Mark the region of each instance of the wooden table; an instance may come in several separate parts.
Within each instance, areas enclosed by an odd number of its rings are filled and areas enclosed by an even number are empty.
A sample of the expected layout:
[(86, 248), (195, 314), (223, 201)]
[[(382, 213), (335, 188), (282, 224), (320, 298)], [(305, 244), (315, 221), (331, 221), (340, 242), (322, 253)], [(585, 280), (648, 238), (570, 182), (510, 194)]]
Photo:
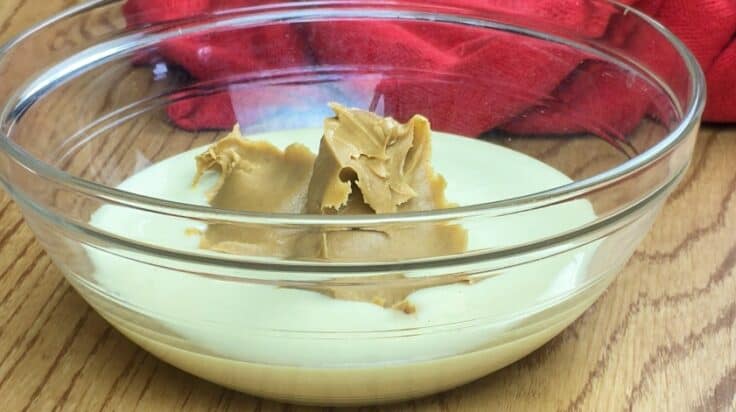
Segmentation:
[[(456, 390), (422, 400), (366, 410), (384, 411), (559, 410), (736, 410), (736, 166), (736, 129), (707, 127), (701, 131), (693, 166), (684, 182), (672, 196), (656, 224), (623, 273), (597, 303), (561, 335), (525, 359), (483, 379)], [(19, 211), (4, 193), (0, 193), (0, 411), (73, 410), (246, 410), (259, 411), (282, 410), (307, 411), (313, 408), (291, 407), (249, 397), (197, 379), (153, 358), (110, 327), (72, 290), (46, 256), (23, 221)], [(4, 40), (35, 21), (75, 2), (71, 0), (3, 0), (0, 4), (0, 39)]]

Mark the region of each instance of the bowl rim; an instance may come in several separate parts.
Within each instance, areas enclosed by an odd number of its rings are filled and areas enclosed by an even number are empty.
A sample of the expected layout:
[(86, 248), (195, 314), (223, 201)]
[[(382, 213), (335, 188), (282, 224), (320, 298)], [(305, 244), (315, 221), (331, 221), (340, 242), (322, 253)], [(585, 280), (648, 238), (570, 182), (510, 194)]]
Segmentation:
[[(671, 32), (660, 23), (637, 9), (613, 0), (597, 0), (623, 10), (624, 14), (634, 14), (664, 37), (676, 51), (688, 72), (688, 89), (689, 97), (677, 126), (658, 142), (643, 152), (616, 166), (589, 177), (542, 191), (511, 198), (453, 208), (427, 211), (369, 215), (336, 216), (284, 213), (267, 213), (229, 210), (178, 202), (137, 194), (74, 176), (38, 159), (17, 144), (4, 132), (0, 132), (0, 149), (21, 165), (36, 174), (63, 187), (99, 198), (107, 202), (161, 214), (204, 220), (213, 220), (260, 225), (319, 226), (354, 226), (359, 227), (397, 223), (413, 223), (447, 221), (483, 216), (501, 216), (538, 208), (570, 200), (607, 187), (638, 173), (669, 153), (697, 127), (705, 105), (705, 81), (703, 72), (691, 51)], [(23, 40), (51, 25), (72, 16), (84, 13), (106, 5), (120, 2), (123, 0), (93, 0), (68, 9), (36, 24), (12, 38), (0, 47), (0, 62), (15, 47), (22, 44)], [(268, 6), (315, 6), (319, 8), (340, 5), (356, 5), (351, 0), (323, 0), (298, 2), (285, 0)], [(263, 11), (264, 7), (257, 6), (243, 8), (238, 11)], [(268, 13), (262, 13), (265, 17), (260, 24), (270, 21)], [(3, 113), (7, 113), (9, 102), (5, 102)], [(469, 20), (464, 16), (453, 16), (463, 21)], [(486, 19), (484, 27), (492, 27)], [(402, 5), (402, 2), (390, 2), (394, 5)], [(474, 23), (485, 21), (477, 18)], [(367, 2), (368, 7), (375, 3)]]

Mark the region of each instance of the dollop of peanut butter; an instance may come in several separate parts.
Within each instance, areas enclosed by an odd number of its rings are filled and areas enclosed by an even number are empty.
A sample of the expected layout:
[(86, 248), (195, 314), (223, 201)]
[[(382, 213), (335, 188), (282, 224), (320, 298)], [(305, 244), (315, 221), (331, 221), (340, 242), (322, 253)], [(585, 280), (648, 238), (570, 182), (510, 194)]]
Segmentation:
[[(403, 125), (389, 117), (381, 117), (367, 111), (349, 109), (334, 103), (330, 105), (337, 116), (325, 120), (324, 131), (308, 192), (307, 209), (309, 213), (393, 213), (402, 210), (425, 210), (448, 207), (444, 197), (444, 183), (441, 177), (433, 172), (430, 165), (430, 125), (426, 118), (416, 115)], [(426, 186), (436, 186), (436, 190), (426, 190)]]
[[(316, 156), (302, 145), (292, 144), (282, 151), (268, 142), (245, 140), (238, 128), (196, 158), (197, 171), (194, 185), (206, 171), (220, 172), (219, 180), (208, 195), (212, 207), (246, 211), (340, 215), (375, 214), (433, 210), (454, 207), (445, 197), (446, 182), (431, 166), (431, 132), (429, 120), (417, 114), (405, 124), (364, 110), (352, 109), (331, 103), (335, 116), (325, 120), (323, 136)], [(357, 228), (302, 230), (296, 229), (268, 229), (231, 224), (211, 223), (202, 235), (199, 247), (229, 253), (302, 259), (359, 262), (369, 263), (376, 260), (406, 260), (461, 253), (467, 249), (467, 231), (457, 224), (432, 222), (388, 225), (368, 230)], [(307, 288), (338, 299), (363, 300), (413, 313), (413, 307), (406, 297), (417, 289), (449, 283), (446, 279), (438, 282), (427, 281), (409, 282), (409, 286), (389, 292), (373, 286), (343, 286), (338, 282)], [(467, 282), (465, 278), (454, 278), (449, 282)]]
[[(308, 186), (312, 173), (315, 156), (308, 148), (299, 144), (292, 144), (283, 151), (267, 142), (244, 140), (237, 125), (232, 133), (211, 146), (196, 158), (197, 170), (193, 185), (197, 184), (204, 173), (209, 170), (220, 172), (218, 181), (208, 194), (209, 203), (216, 208), (260, 212), (304, 213)], [(210, 223), (200, 239), (200, 248), (234, 254), (281, 257), (291, 256), (295, 241), (302, 235), (299, 230), (276, 229), (229, 224)]]

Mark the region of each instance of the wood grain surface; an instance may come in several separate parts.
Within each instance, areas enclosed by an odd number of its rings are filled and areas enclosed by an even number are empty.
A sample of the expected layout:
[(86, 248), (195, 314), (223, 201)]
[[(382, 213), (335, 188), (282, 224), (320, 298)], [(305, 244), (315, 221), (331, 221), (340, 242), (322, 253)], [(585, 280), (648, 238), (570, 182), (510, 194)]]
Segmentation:
[[(667, 203), (656, 224), (621, 275), (591, 309), (555, 339), (525, 359), (483, 379), (444, 394), (402, 404), (361, 409), (368, 411), (438, 411), (539, 410), (585, 411), (616, 410), (692, 410), (703, 411), (736, 410), (736, 167), (736, 128), (704, 127), (700, 134), (693, 165), (686, 178)], [(0, 192), (0, 411), (188, 410), (251, 411), (311, 411), (320, 409), (283, 405), (237, 393), (197, 379), (155, 359), (116, 332), (73, 291), (36, 242), (14, 203)], [(5, 39), (34, 22), (76, 2), (72, 0), (1, 0), (0, 5), (0, 41)]]

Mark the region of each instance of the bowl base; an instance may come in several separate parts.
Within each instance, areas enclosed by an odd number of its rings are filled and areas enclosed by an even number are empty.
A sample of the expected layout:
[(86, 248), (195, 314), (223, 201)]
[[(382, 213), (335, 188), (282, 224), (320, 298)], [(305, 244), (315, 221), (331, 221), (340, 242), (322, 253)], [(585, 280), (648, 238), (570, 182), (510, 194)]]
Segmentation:
[(416, 363), (370, 367), (342, 368), (317, 368), (271, 365), (232, 360), (189, 351), (151, 338), (136, 331), (118, 319), (107, 318), (121, 333), (158, 358), (178, 368), (204, 379), (238, 391), (261, 397), (294, 404), (326, 406), (362, 406), (397, 402), (421, 397), (448, 390), (480, 378), (512, 363), (539, 348), (575, 320), (600, 294), (594, 293), (548, 320), (546, 326), (537, 332), (503, 344), (460, 355)]

